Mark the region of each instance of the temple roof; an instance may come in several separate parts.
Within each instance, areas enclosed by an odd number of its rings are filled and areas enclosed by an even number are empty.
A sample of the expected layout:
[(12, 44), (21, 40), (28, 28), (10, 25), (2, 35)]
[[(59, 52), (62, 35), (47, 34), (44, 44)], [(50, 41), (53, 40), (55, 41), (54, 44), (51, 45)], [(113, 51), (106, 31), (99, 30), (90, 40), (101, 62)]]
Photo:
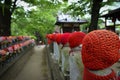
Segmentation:
[(78, 23), (79, 24), (83, 24), (88, 22), (85, 20), (78, 19), (76, 20), (71, 20), (67, 19), (63, 19), (61, 20), (57, 20), (55, 24), (56, 25), (64, 24), (65, 23), (74, 24)]
[(120, 17), (120, 8), (119, 8), (112, 10), (108, 12), (109, 13), (101, 16), (102, 17), (113, 17), (117, 18)]
[(74, 17), (70, 15), (66, 14), (60, 14), (59, 16), (58, 14), (55, 25), (59, 25), (67, 23), (68, 24), (83, 24), (88, 22), (85, 20), (83, 20), (78, 17)]

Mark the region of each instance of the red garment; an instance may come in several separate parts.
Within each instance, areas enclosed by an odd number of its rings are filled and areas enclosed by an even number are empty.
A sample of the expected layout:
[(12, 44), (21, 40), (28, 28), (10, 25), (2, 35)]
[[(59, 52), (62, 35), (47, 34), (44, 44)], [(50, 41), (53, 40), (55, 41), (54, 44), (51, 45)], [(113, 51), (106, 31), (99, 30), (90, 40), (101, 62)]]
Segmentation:
[(13, 47), (11, 46), (12, 47), (8, 47), (7, 50), (11, 53), (13, 53)]
[(73, 48), (78, 46), (83, 43), (82, 42), (82, 41), (86, 34), (82, 32), (74, 32), (70, 35), (69, 40), (69, 44), (70, 48)]
[(0, 55), (3, 55), (1, 56), (6, 55), (7, 51), (5, 50), (0, 50)]
[(119, 80), (120, 80), (120, 76), (116, 79)]
[(119, 77), (118, 75), (117, 80), (120, 80), (120, 76)]
[(112, 72), (108, 75), (102, 76), (91, 73), (88, 69), (85, 68), (84, 71), (83, 80), (117, 80), (115, 72), (112, 70)]
[(23, 40), (23, 36), (18, 36), (18, 40)]
[(116, 36), (116, 33), (106, 30), (96, 30), (94, 31), (93, 31), (87, 34), (83, 40), (82, 47), (82, 60), (85, 67), (91, 70), (99, 70), (109, 67), (115, 63), (117, 62), (120, 57), (119, 56), (119, 38), (117, 34)]
[(0, 42), (5, 40), (8, 39), (4, 36), (0, 37)]

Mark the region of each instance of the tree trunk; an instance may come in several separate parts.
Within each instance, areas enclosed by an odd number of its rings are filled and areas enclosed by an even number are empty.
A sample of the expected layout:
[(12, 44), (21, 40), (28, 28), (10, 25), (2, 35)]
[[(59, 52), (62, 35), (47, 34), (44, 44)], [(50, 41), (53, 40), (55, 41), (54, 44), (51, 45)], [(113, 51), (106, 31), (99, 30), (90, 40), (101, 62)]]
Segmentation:
[(5, 2), (5, 6), (3, 7), (4, 6), (0, 6), (0, 36), (7, 36), (11, 35), (11, 25), (10, 27), (11, 23), (11, 13), (10, 8), (11, 4), (11, 0), (6, 0)]
[(98, 26), (98, 23), (99, 13), (101, 6), (103, 0), (93, 0), (92, 10), (91, 15), (91, 22), (89, 28), (89, 32), (95, 30), (97, 30)]
[[(11, 22), (11, 13), (9, 11), (5, 10), (5, 13), (1, 12), (2, 10), (0, 8), (0, 36), (7, 36), (11, 35), (11, 26), (10, 28)], [(2, 13), (4, 14), (1, 14)]]

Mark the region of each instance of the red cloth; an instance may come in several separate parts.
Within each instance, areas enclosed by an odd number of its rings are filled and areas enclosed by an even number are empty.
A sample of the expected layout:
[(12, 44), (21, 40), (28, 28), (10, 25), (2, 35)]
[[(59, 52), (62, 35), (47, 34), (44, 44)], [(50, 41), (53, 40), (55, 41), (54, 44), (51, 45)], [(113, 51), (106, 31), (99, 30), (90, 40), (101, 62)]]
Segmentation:
[(13, 53), (13, 47), (9, 47), (7, 48), (10, 53)]
[(109, 67), (118, 61), (119, 57), (119, 39), (117, 34), (116, 36), (116, 33), (106, 30), (96, 30), (94, 31), (93, 31), (87, 34), (83, 40), (82, 47), (82, 60), (85, 67), (91, 70), (99, 70)]
[(19, 41), (20, 40), (23, 40), (23, 36), (18, 36)]
[(0, 42), (5, 40), (8, 39), (4, 36), (0, 37)]
[(7, 51), (5, 50), (0, 50), (0, 55), (6, 55)]
[(83, 80), (117, 80), (115, 72), (112, 70), (112, 72), (108, 75), (102, 76), (91, 73), (88, 69), (85, 68), (84, 71)]
[(69, 37), (71, 33), (63, 33), (61, 37), (61, 44), (64, 46), (68, 41)]
[(69, 40), (69, 44), (70, 48), (73, 48), (78, 46), (83, 43), (82, 42), (82, 41), (86, 34), (82, 32), (74, 32), (70, 35)]
[(120, 80), (120, 76), (118, 76), (117, 80)]

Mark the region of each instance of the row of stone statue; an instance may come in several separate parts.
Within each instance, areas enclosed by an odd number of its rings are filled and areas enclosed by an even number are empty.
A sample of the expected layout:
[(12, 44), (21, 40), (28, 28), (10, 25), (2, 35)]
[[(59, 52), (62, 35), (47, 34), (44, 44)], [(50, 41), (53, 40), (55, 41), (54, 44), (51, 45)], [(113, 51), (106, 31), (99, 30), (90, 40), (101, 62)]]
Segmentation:
[(118, 62), (120, 57), (119, 51), (120, 47), (120, 42), (119, 37), (116, 33), (106, 30), (95, 30), (91, 32), (87, 34), (86, 34), (82, 32), (63, 33), (59, 33), (47, 34), (48, 45), (53, 43), (53, 52), (52, 56), (55, 61), (57, 61), (57, 62), (61, 68), (62, 73), (63, 71), (64, 76), (69, 76), (69, 80), (120, 80), (118, 72), (114, 71), (115, 70), (110, 67), (115, 63)]

